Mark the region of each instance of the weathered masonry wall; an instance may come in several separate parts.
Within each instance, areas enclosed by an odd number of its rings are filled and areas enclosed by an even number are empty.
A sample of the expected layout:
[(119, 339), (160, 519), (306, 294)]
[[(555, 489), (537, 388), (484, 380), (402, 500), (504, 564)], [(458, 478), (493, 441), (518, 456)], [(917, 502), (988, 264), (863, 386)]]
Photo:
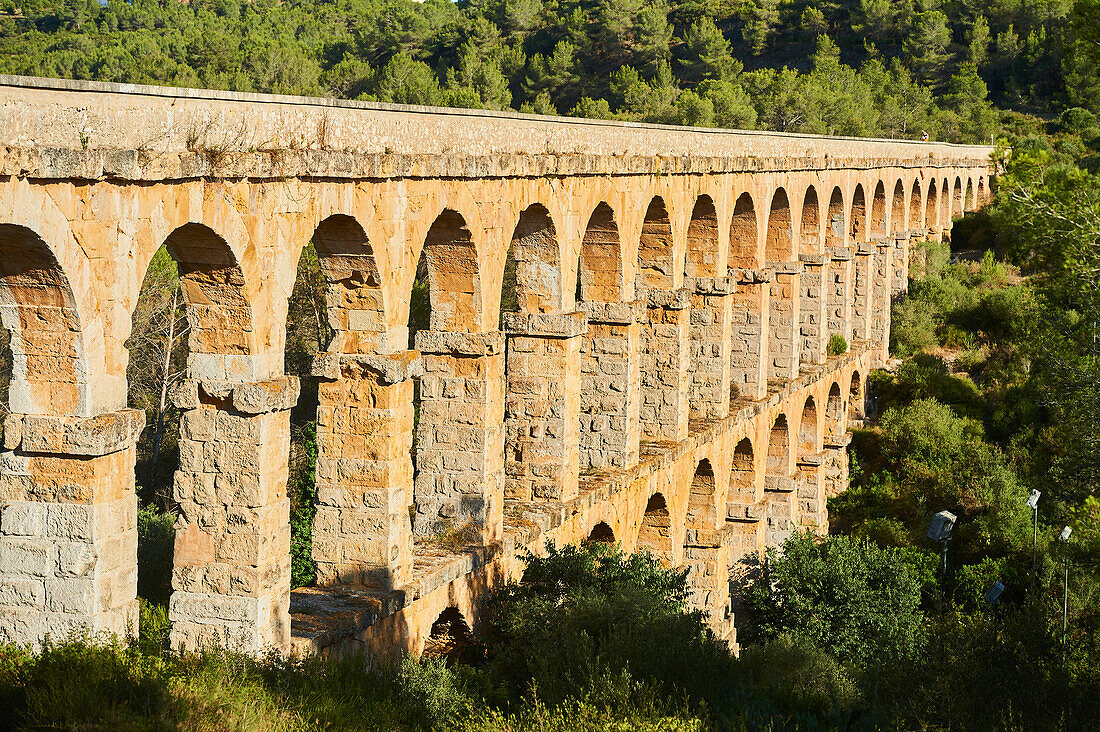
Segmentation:
[[(735, 642), (728, 578), (793, 531), (827, 531), (826, 499), (847, 489), (847, 425), (862, 419), (865, 377), (887, 357), (890, 300), (904, 294), (911, 243), (941, 236), (954, 218), (988, 200), (992, 172), (986, 147), (713, 130), (0, 76), (0, 318), (10, 333), (14, 367), (0, 458), (0, 640), (33, 644), (77, 630), (133, 633), (136, 611), (135, 444), (145, 421), (126, 401), (127, 347), (136, 300), (150, 260), (162, 245), (178, 264), (189, 324), (187, 375), (171, 396), (181, 413), (180, 466), (173, 483), (178, 517), (170, 611), (173, 644), (188, 648), (217, 645), (249, 651), (342, 652), (368, 645), (385, 652), (421, 652), (440, 616), (458, 611), (476, 627), (483, 592), (517, 573), (520, 548), (539, 551), (545, 541), (614, 540), (688, 569), (691, 599), (721, 636)], [(318, 254), (332, 339), (317, 356), (317, 508), (313, 544), (319, 587), (290, 592), (287, 481), (290, 409), (299, 402), (299, 380), (284, 373), (285, 321), (301, 251), (311, 241)], [(418, 268), (427, 274), (431, 324), (410, 333), (410, 300)], [(500, 313), (506, 262), (514, 261), (517, 305)], [(436, 537), (461, 528), (470, 541), (462, 551), (448, 551)], [(851, 344), (843, 355), (826, 353), (833, 334)]]

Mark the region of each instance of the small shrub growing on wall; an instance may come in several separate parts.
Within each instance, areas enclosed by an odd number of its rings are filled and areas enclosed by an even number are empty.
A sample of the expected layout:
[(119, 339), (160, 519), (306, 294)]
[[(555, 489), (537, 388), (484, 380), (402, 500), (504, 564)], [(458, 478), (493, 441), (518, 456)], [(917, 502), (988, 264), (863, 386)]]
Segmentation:
[(846, 353), (848, 349), (848, 343), (842, 335), (838, 334), (832, 334), (828, 343), (827, 352), (829, 356), (836, 356)]

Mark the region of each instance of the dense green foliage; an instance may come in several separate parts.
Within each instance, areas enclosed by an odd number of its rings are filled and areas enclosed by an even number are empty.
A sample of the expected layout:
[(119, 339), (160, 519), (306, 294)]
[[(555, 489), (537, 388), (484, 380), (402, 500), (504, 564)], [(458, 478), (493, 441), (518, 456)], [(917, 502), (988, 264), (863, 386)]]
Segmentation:
[(824, 543), (809, 535), (796, 536), (785, 543), (782, 557), (773, 556), (769, 562), (767, 581), (752, 582), (745, 591), (743, 602), (754, 621), (742, 637), (748, 643), (771, 640), (784, 635), (802, 637), (843, 664), (864, 668), (884, 660), (894, 662), (912, 659), (924, 643), (919, 610), (922, 582), (912, 560), (897, 549), (884, 549), (867, 541), (839, 535)]
[(997, 131), (998, 119), (986, 96), (1005, 108), (1046, 112), (1074, 106), (1100, 111), (1092, 26), (1094, 0), (1045, 0), (1039, 3), (998, 2), (981, 6), (932, 0), (901, 4), (877, 0), (834, 2), (755, 0), (703, 3), (693, 0), (487, 0), (410, 2), (405, 0), (270, 1), (196, 0), (192, 2), (112, 1), (108, 5), (72, 0), (4, 0), (0, 26), (0, 71), (35, 75), (358, 98), (395, 102), (528, 111), (687, 124), (841, 134), (916, 137), (925, 129), (935, 139), (980, 141)]

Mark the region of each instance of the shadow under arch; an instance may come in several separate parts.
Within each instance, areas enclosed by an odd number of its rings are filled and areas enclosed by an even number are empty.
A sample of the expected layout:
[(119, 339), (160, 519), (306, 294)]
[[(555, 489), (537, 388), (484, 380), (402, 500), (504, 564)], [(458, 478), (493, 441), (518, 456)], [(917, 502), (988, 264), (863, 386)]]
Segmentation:
[(889, 230), (885, 233), (899, 232), (905, 228), (905, 195), (903, 182), (899, 179), (895, 184), (892, 196)]
[(831, 193), (828, 207), (825, 231), (825, 247), (843, 247), (847, 236), (845, 208), (843, 192), (839, 186), (835, 186)]
[(862, 184), (857, 184), (854, 190), (849, 218), (850, 222), (849, 234), (850, 242), (857, 243), (865, 241), (868, 227), (868, 214), (865, 194)]
[(759, 235), (758, 230), (757, 215), (751, 195), (746, 192), (737, 197), (730, 226), (729, 238), (728, 269), (753, 269), (759, 267), (758, 250)]
[(586, 302), (616, 302), (621, 299), (623, 280), (620, 237), (613, 210), (606, 202), (600, 202), (591, 214), (582, 241), (579, 268), (579, 300)]
[(587, 540), (591, 542), (614, 543), (616, 540), (613, 529), (605, 522), (601, 521), (596, 524), (589, 533)]
[(816, 404), (812, 396), (805, 400), (799, 424), (799, 435), (798, 458), (817, 452), (818, 414)]
[(638, 249), (638, 268), (647, 286), (659, 289), (672, 289), (675, 276), (673, 237), (670, 219), (664, 199), (656, 195), (648, 205), (641, 231)]
[(719, 244), (717, 214), (712, 198), (707, 195), (700, 195), (695, 204), (687, 232), (687, 243), (686, 274), (691, 277), (713, 277), (717, 275), (718, 248)]
[(909, 229), (919, 229), (924, 228), (924, 209), (922, 202), (920, 184), (919, 180), (914, 179), (910, 196), (909, 207)]
[(639, 549), (646, 549), (666, 566), (670, 566), (672, 561), (672, 543), (670, 513), (665, 499), (661, 492), (656, 492), (648, 500), (639, 529), (637, 545)]
[(765, 258), (766, 262), (783, 262), (790, 261), (794, 257), (793, 224), (789, 200), (785, 189), (779, 186), (774, 193), (769, 207), (768, 218), (766, 227)]
[(844, 410), (843, 399), (840, 386), (837, 382), (833, 382), (828, 395), (826, 405), (826, 412), (825, 435), (836, 436), (843, 434), (846, 430), (846, 426), (843, 424), (844, 414)]
[(821, 241), (820, 210), (820, 203), (816, 188), (812, 185), (807, 188), (803, 201), (800, 231), (800, 242), (799, 255), (813, 256), (818, 254)]
[(12, 368), (8, 391), (8, 405), (12, 412), (25, 414), (67, 416), (89, 416), (90, 403), (83, 329), (69, 282), (58, 261), (45, 241), (34, 230), (15, 224), (0, 224), (0, 321), (7, 332)]

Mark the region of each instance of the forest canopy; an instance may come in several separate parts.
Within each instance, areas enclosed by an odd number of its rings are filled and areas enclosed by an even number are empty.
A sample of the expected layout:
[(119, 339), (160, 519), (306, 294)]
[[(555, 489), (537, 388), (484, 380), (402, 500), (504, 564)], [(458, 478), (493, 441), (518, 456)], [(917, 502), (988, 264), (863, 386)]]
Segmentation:
[(105, 0), (0, 0), (0, 71), (14, 74), (348, 98), (708, 126), (769, 129), (810, 133), (917, 138), (925, 131), (934, 139), (965, 142), (985, 141), (1000, 128), (996, 107), (1052, 114), (1072, 106), (1100, 112), (1095, 23), (1097, 0), (995, 0), (991, 3), (869, 0), (723, 0), (707, 3), (696, 0), (427, 0), (292, 0), (288, 2), (220, 0)]

